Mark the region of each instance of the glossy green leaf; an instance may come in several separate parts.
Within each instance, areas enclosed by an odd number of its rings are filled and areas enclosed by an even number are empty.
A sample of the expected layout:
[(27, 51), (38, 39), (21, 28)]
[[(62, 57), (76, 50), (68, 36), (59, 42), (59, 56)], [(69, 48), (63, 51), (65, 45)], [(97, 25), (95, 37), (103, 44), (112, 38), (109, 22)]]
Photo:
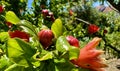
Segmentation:
[(20, 0), (20, 2), (28, 2), (28, 0)]
[(1, 32), (0, 35), (0, 41), (3, 42), (9, 37), (9, 36), (8, 32)]
[(69, 58), (70, 60), (75, 59), (77, 59), (79, 55), (79, 51), (80, 51), (78, 48), (71, 46), (71, 49), (69, 51)]
[(51, 29), (53, 32), (56, 38), (58, 38), (61, 34), (62, 36), (63, 31), (63, 27), (62, 22), (60, 19), (56, 19), (54, 23), (52, 24)]
[(32, 35), (37, 35), (37, 32), (35, 30), (36, 27), (32, 25), (32, 23), (26, 20), (22, 20), (18, 23), (20, 24), (16, 24), (19, 26), (24, 29), (25, 32), (27, 32)]
[(3, 55), (0, 59), (0, 70), (4, 70), (5, 68), (9, 66), (10, 62), (9, 59), (8, 59), (4, 56)]
[(63, 59), (65, 58), (60, 58), (62, 59), (54, 59), (55, 64), (56, 68), (56, 70), (54, 71), (89, 71), (91, 70), (80, 68), (82, 67), (75, 67), (74, 64), (73, 65), (70, 61)]
[(61, 36), (57, 39), (56, 44), (56, 49), (61, 52), (65, 52), (69, 50), (71, 46), (70, 46), (68, 42), (64, 36)]
[(54, 62), (55, 62), (56, 70), (54, 71), (76, 71), (72, 69), (76, 68), (75, 67), (73, 64), (68, 61), (63, 59), (58, 59), (60, 60), (55, 59)]
[(79, 71), (92, 71), (88, 69), (87, 69), (79, 68)]
[(19, 66), (16, 64), (14, 64), (10, 66), (6, 69), (3, 71), (24, 71), (24, 67), (23, 66)]
[(9, 11), (7, 12), (5, 17), (7, 21), (12, 23), (13, 24), (18, 24), (16, 23), (20, 22), (20, 20), (13, 11)]
[(75, 59), (78, 58), (79, 52), (79, 48), (73, 47), (75, 46), (70, 46), (70, 45), (64, 36), (60, 36), (57, 40), (56, 44), (56, 48), (58, 51), (63, 53), (64, 56), (67, 52), (68, 54), (67, 53), (66, 57), (69, 57), (70, 61), (71, 59)]
[(15, 39), (20, 47), (21, 47), (24, 52), (26, 57), (28, 57), (28, 59), (32, 57), (36, 52), (36, 50), (28, 43), (18, 38), (15, 38)]
[(14, 39), (9, 38), (8, 43), (8, 48), (7, 49), (8, 53), (7, 51), (9, 59), (18, 64), (22, 66), (28, 67), (29, 66), (28, 61), (30, 61), (31, 57), (35, 54), (35, 50), (26, 42), (18, 38)]
[[(43, 51), (40, 53), (39, 52), (34, 55), (33, 58), (40, 61), (48, 60), (53, 58), (53, 52), (49, 52), (45, 50), (41, 50)], [(38, 57), (39, 57), (39, 58), (38, 59)]]
[(52, 59), (53, 57), (53, 56), (52, 52), (49, 52), (43, 56), (37, 60), (43, 61), (44, 60)]
[(55, 65), (53, 60), (51, 59), (52, 60), (41, 61), (41, 63), (38, 71), (55, 71)]

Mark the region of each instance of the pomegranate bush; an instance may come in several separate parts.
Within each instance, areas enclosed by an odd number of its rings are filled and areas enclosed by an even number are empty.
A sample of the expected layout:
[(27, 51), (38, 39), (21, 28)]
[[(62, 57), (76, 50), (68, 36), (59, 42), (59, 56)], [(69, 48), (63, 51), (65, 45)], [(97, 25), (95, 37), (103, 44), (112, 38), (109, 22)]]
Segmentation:
[[(106, 50), (110, 50), (111, 54), (117, 56), (117, 52), (119, 52), (119, 48), (115, 48), (120, 46), (118, 40), (120, 39), (119, 36), (119, 28), (120, 24), (119, 22), (120, 20), (118, 16), (114, 20), (113, 18), (118, 14), (114, 12), (113, 12), (106, 14), (96, 11), (91, 5), (92, 2), (87, 2), (83, 3), (82, 0), (75, 0), (77, 1), (72, 0), (66, 1), (56, 0), (40, 0), (34, 0), (32, 3), (32, 7), (30, 8), (27, 7), (27, 0), (5, 0), (7, 1), (2, 0), (1, 2), (0, 0), (0, 70), (3, 71), (105, 71), (104, 67), (108, 67), (107, 66), (104, 62), (104, 61), (101, 56), (105, 49)], [(112, 42), (115, 41), (114, 43)]]

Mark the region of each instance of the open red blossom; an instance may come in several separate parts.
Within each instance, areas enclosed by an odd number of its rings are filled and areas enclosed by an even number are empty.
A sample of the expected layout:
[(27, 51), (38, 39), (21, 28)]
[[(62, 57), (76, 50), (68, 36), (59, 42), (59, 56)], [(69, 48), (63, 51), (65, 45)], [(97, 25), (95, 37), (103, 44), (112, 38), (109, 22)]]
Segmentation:
[(30, 38), (29, 34), (28, 34), (25, 32), (17, 30), (13, 31), (15, 32), (9, 31), (8, 30), (9, 35), (11, 38), (15, 38), (15, 37), (23, 39), (25, 41), (29, 42), (29, 36)]
[(105, 51), (99, 50), (96, 49), (96, 48), (101, 40), (101, 38), (97, 37), (94, 38), (86, 45), (82, 48), (81, 47), (78, 59), (74, 60), (74, 64), (75, 64), (80, 67), (90, 69), (92, 71), (106, 71), (102, 68), (108, 67), (104, 62), (102, 58), (99, 56)]
[(3, 6), (0, 6), (0, 13), (2, 13), (4, 9)]
[(88, 33), (92, 34), (98, 32), (100, 28), (96, 25), (94, 24), (90, 24), (88, 27)]

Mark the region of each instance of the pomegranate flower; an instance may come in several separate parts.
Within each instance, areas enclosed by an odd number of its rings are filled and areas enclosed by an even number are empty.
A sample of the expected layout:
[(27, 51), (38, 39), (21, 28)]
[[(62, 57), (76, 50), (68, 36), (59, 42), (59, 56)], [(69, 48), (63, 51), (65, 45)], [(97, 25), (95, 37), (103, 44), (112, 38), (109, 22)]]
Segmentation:
[(13, 31), (15, 32), (9, 31), (8, 30), (9, 36), (12, 38), (16, 38), (14, 37), (20, 38), (27, 42), (29, 42), (29, 36), (30, 38), (29, 34), (28, 34), (25, 32), (17, 30)]
[(88, 27), (88, 33), (92, 34), (97, 32), (97, 30), (98, 32), (100, 28), (96, 25), (94, 24), (90, 24)]
[(103, 59), (100, 58), (100, 55), (104, 52), (101, 50), (97, 50), (96, 47), (99, 43), (101, 39), (101, 38), (96, 37), (91, 41), (84, 47), (80, 50), (80, 53), (78, 59), (75, 60), (75, 64), (80, 67), (90, 69), (92, 71), (106, 71), (102, 68), (107, 67), (107, 65), (103, 63)]

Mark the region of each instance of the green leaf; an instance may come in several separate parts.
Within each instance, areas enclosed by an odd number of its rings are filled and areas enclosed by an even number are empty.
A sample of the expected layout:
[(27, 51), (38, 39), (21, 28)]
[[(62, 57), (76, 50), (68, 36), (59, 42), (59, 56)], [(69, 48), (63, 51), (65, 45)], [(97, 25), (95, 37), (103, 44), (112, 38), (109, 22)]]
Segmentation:
[(10, 66), (6, 69), (3, 71), (24, 71), (24, 67), (23, 66), (19, 66), (16, 64), (14, 64)]
[(43, 61), (39, 62), (41, 63), (39, 67), (39, 71), (55, 71), (55, 65), (53, 60), (52, 59), (50, 60)]
[(51, 29), (53, 32), (56, 38), (58, 38), (61, 34), (62, 36), (63, 31), (63, 27), (62, 22), (60, 19), (56, 19), (54, 23), (52, 24)]
[(61, 36), (57, 39), (56, 44), (56, 49), (60, 52), (65, 52), (69, 50), (71, 46), (70, 45), (64, 36)]
[(73, 65), (75, 64), (73, 64), (69, 61), (63, 58), (59, 59), (54, 59), (55, 67), (56, 70), (54, 71), (89, 71), (91, 70), (80, 68), (82, 67), (77, 67)]
[(4, 56), (3, 55), (0, 59), (0, 70), (4, 70), (5, 68), (9, 66), (10, 62), (9, 59), (8, 59)]
[[(70, 45), (64, 36), (60, 36), (57, 40), (56, 44), (56, 48), (58, 51), (63, 53), (64, 54), (61, 54), (66, 56), (64, 57), (69, 57), (69, 60), (78, 58), (79, 54), (79, 50), (80, 52), (79, 48), (77, 48), (73, 46)], [(67, 53), (68, 53), (69, 54), (67, 54)], [(66, 54), (66, 55), (65, 55), (65, 54)]]
[(69, 51), (69, 60), (76, 59), (77, 59), (79, 55), (79, 50), (80, 52), (79, 48), (77, 48), (73, 46), (70, 47), (72, 47)]
[(18, 38), (15, 38), (15, 39), (20, 47), (21, 47), (24, 52), (26, 57), (28, 57), (28, 59), (33, 56), (36, 52), (36, 50), (28, 43)]
[(9, 37), (9, 36), (8, 32), (1, 32), (0, 35), (0, 41), (3, 42)]
[(53, 57), (52, 52), (48, 52), (47, 54), (37, 60), (43, 61), (44, 60), (52, 59)]
[(56, 70), (54, 71), (74, 71), (76, 70), (72, 70), (76, 67), (67, 60), (61, 59), (56, 60), (58, 59), (56, 59), (54, 60), (55, 64), (56, 68), (55, 67)]
[(20, 20), (13, 11), (9, 11), (7, 12), (5, 17), (7, 21), (12, 23), (13, 24), (18, 24), (16, 23), (20, 22)]
[(79, 68), (79, 71), (92, 71), (88, 69), (87, 69)]
[(29, 65), (28, 66), (28, 61), (30, 61), (31, 57), (35, 54), (35, 50), (26, 42), (18, 38), (15, 39), (9, 38), (8, 43), (8, 48), (7, 49), (8, 53), (7, 51), (9, 59), (18, 64), (22, 66), (28, 67)]
[[(48, 60), (53, 58), (53, 52), (49, 52), (44, 50), (43, 49), (40, 55), (40, 53), (36, 53), (34, 56), (34, 59), (36, 59), (40, 61)], [(35, 58), (38, 56), (39, 56), (39, 58)]]
[(32, 23), (26, 20), (22, 20), (18, 23), (20, 24), (16, 24), (19, 26), (24, 29), (25, 32), (27, 32), (32, 35), (36, 35), (37, 37), (37, 33), (35, 29), (36, 27), (32, 25)]
[(28, 2), (28, 0), (20, 0), (20, 2)]

